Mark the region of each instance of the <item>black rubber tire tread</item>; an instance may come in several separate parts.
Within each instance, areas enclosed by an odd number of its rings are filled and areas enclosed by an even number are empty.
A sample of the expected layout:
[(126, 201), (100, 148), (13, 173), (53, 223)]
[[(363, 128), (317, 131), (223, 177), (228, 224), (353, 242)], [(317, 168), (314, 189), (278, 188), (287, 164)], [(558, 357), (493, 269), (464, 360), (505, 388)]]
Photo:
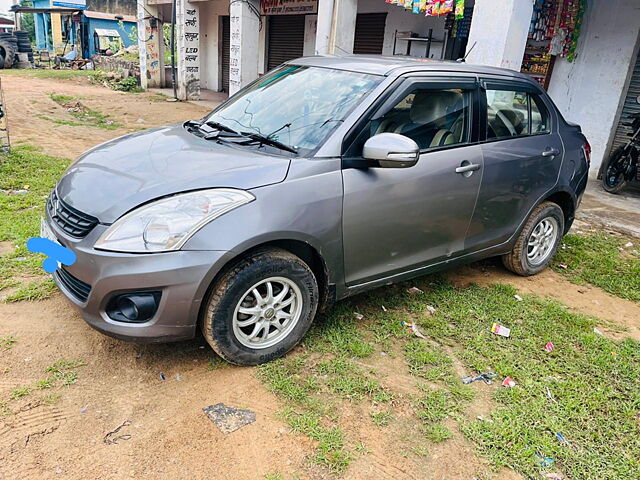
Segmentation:
[(14, 62), (15, 57), (17, 49), (15, 43), (7, 41), (6, 39), (0, 39), (0, 47), (4, 49), (5, 53), (4, 60), (4, 64), (3, 68), (11, 68)]
[[(564, 230), (564, 214), (561, 208), (556, 204), (552, 202), (543, 202), (533, 210), (526, 222), (511, 252), (502, 256), (502, 261), (505, 267), (512, 272), (522, 276), (531, 276), (536, 274), (545, 269), (551, 261), (555, 255), (562, 239)], [(534, 227), (544, 218), (551, 215), (554, 216), (558, 222), (560, 234), (557, 237), (553, 252), (548, 258), (546, 262), (536, 266), (529, 265), (526, 254), (528, 241)]]
[(622, 154), (625, 148), (621, 146), (616, 149), (609, 157), (606, 162), (602, 170), (602, 183), (603, 189), (609, 193), (613, 194), (617, 194), (623, 190), (627, 185), (627, 180), (623, 180), (621, 183), (614, 187), (609, 187), (606, 182), (606, 174), (608, 167), (609, 163), (613, 161), (618, 159)]
[[(316, 279), (309, 266), (298, 257), (285, 250), (276, 248), (270, 248), (262, 250), (258, 250), (229, 268), (212, 286), (206, 300), (201, 323), (201, 330), (206, 340), (217, 354), (225, 360), (236, 365), (249, 366), (268, 362), (284, 355), (297, 345), (307, 332), (316, 314), (319, 298), (319, 293)], [(303, 296), (303, 311), (296, 326), (282, 342), (266, 349), (253, 350), (239, 343), (233, 333), (231, 323), (236, 304), (249, 287), (262, 279), (272, 275), (285, 276), (298, 284)]]

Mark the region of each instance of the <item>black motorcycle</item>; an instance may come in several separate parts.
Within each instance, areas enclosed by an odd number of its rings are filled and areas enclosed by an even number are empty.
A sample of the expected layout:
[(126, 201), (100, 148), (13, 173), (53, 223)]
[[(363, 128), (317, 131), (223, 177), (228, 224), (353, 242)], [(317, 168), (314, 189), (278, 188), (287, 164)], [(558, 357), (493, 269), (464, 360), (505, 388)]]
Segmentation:
[(640, 170), (639, 166), (640, 154), (640, 112), (631, 115), (632, 123), (626, 125), (632, 127), (632, 132), (628, 134), (631, 138), (626, 144), (615, 149), (603, 167), (602, 181), (604, 189), (608, 192), (613, 193), (619, 193), (629, 182), (636, 181), (640, 181)]

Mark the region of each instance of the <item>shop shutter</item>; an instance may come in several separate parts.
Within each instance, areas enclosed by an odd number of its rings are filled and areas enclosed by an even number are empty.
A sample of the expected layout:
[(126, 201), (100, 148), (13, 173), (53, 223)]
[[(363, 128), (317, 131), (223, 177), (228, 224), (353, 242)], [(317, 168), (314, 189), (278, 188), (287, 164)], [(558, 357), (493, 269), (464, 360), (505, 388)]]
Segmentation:
[(640, 104), (636, 102), (640, 94), (640, 52), (639, 52), (634, 69), (628, 90), (626, 95), (624, 104), (620, 119), (616, 131), (613, 144), (613, 149), (626, 143), (630, 138), (627, 134), (632, 131), (631, 127), (622, 124), (624, 123), (629, 124), (632, 122), (631, 114), (640, 113)]
[(387, 13), (368, 13), (366, 14), (358, 14), (356, 20), (354, 43), (354, 54), (382, 54), (386, 19)]
[(230, 55), (230, 16), (222, 16), (221, 55), (222, 62), (221, 63), (221, 76), (222, 92), (229, 92), (229, 77)]
[(274, 15), (268, 17), (268, 44), (267, 69), (270, 70), (280, 65), (289, 60), (303, 56), (305, 21), (305, 15)]

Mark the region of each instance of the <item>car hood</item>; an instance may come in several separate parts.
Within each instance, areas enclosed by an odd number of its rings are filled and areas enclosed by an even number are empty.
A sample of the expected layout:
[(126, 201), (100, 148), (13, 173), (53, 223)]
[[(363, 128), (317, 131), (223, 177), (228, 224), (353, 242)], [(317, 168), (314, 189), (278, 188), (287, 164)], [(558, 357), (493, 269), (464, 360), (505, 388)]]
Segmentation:
[(249, 189), (281, 182), (285, 179), (291, 159), (278, 156), (271, 156), (248, 147), (235, 147), (200, 138), (186, 131), (181, 123), (124, 136), (104, 143), (86, 152), (67, 170), (57, 186), (57, 194), (63, 201), (81, 211), (96, 217), (103, 223), (111, 223), (127, 212), (139, 205), (160, 197), (191, 190), (218, 187)]

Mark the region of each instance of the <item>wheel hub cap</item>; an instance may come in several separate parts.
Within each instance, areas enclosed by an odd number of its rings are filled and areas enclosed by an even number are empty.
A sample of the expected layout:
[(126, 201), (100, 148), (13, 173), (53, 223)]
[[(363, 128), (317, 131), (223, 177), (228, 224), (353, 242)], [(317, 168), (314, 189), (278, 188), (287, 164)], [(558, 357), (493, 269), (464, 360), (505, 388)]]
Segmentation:
[(535, 227), (530, 235), (527, 247), (527, 259), (530, 265), (537, 266), (546, 261), (553, 251), (559, 232), (559, 226), (557, 220), (552, 217), (548, 217), (541, 220)]
[(242, 345), (254, 349), (263, 349), (273, 346), (285, 339), (297, 325), (302, 312), (302, 295), (300, 289), (293, 281), (283, 277), (270, 277), (251, 286), (242, 296), (235, 309), (233, 320), (233, 331), (236, 338)]

